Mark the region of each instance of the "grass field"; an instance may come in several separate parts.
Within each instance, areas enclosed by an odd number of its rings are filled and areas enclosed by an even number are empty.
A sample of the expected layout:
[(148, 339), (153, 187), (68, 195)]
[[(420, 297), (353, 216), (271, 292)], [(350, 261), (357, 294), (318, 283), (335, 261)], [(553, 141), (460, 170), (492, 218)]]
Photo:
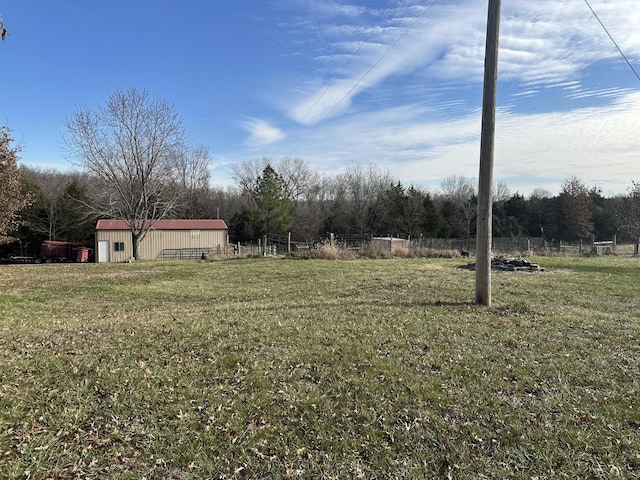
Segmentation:
[(247, 478), (326, 478), (581, 479), (640, 478), (640, 260), (629, 257), (534, 258), (550, 271), (544, 274), (493, 274), (493, 307), (473, 306), (474, 272), (457, 268), (462, 259), (406, 259), (349, 261), (252, 259), (211, 262), (5, 266), (0, 268), (0, 478), (33, 479), (101, 478), (146, 479)]

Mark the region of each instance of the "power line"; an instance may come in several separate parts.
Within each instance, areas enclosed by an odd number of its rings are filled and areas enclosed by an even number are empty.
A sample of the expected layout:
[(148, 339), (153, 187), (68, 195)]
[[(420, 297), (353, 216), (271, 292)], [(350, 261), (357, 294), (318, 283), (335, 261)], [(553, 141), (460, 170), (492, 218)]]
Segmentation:
[(627, 64), (633, 72), (638, 80), (640, 80), (640, 75), (633, 66), (629, 60), (604, 24), (599, 17), (590, 4), (588, 0), (584, 0), (586, 4), (600, 24), (611, 40)]
[[(342, 103), (357, 87), (366, 77), (390, 52), (407, 34), (434, 4), (437, 0), (432, 0), (425, 8), (391, 45), (358, 80), (349, 90), (318, 123), (314, 125), (304, 138), (301, 140), (291, 152), (291, 156), (309, 137)], [(317, 103), (317, 100), (314, 105)]]

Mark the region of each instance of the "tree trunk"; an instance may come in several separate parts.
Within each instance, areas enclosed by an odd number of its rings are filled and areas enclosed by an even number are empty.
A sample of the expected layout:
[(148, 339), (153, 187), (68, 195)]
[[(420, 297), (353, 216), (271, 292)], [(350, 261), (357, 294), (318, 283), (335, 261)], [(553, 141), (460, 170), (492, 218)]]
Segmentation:
[(138, 235), (133, 231), (131, 232), (132, 236), (132, 257), (134, 260), (138, 260), (138, 255), (139, 239), (139, 235)]

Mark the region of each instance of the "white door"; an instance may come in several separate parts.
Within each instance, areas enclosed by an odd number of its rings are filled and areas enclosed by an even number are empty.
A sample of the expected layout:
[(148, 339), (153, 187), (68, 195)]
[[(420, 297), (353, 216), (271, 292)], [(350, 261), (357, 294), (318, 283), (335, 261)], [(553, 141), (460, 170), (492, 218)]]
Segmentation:
[(98, 262), (108, 262), (110, 261), (109, 248), (109, 243), (108, 239), (103, 241), (98, 241)]

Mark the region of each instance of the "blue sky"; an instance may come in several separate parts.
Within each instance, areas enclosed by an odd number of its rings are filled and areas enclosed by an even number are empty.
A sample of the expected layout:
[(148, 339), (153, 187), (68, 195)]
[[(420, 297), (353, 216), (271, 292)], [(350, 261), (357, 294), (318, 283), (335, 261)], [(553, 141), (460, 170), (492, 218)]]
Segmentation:
[[(23, 164), (70, 170), (61, 139), (66, 119), (80, 105), (97, 108), (113, 90), (138, 87), (175, 105), (191, 142), (208, 146), (212, 157), (211, 177), (213, 185), (232, 185), (231, 167), (238, 162), (264, 157), (305, 159), (318, 173), (334, 173), (358, 164), (374, 164), (402, 182), (436, 190), (443, 179), (453, 174), (478, 177), (481, 102), (487, 2), (472, 0), (173, 0), (117, 0), (101, 1), (0, 0), (0, 13), (10, 34), (0, 46), (0, 124), (7, 124), (21, 144)], [(573, 175), (607, 195), (623, 193), (640, 174), (640, 83), (583, 0), (508, 0), (502, 7), (494, 179), (526, 195), (538, 187), (557, 193), (563, 181)], [(591, 5), (634, 67), (640, 72), (640, 10), (636, 0), (590, 0)]]

